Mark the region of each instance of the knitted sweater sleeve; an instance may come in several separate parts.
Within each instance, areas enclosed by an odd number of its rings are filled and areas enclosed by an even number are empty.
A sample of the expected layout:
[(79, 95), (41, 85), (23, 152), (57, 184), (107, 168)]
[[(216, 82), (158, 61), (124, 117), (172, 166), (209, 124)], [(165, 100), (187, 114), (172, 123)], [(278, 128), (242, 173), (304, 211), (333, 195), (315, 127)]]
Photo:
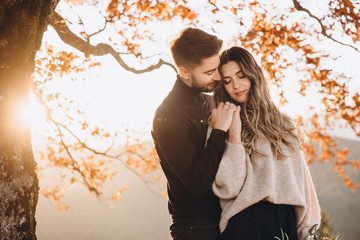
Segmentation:
[(227, 142), (226, 144), (224, 153), (222, 158), (216, 175), (215, 180), (212, 185), (212, 189), (215, 195), (217, 195), (221, 199), (229, 199), (236, 198), (245, 182), (246, 176), (246, 158), (247, 154), (242, 143), (234, 144)]
[(304, 191), (305, 207), (295, 207), (297, 214), (298, 218), (297, 222), (298, 222), (297, 230), (299, 239), (301, 240), (306, 239), (313, 239), (309, 237), (309, 231), (313, 226), (317, 224), (317, 228), (319, 227), (321, 218), (320, 213), (320, 207), (312, 180), (310, 172), (308, 166), (303, 158), (304, 184)]

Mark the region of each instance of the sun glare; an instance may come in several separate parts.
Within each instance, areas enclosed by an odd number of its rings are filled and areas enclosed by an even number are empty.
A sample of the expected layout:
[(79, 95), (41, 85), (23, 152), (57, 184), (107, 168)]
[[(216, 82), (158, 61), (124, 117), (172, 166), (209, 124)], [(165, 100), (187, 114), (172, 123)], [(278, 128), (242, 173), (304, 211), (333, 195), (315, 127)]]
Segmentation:
[(27, 104), (22, 104), (24, 105), (20, 106), (20, 110), (21, 114), (20, 119), (22, 125), (30, 125), (32, 131), (36, 133), (40, 132), (46, 120), (46, 112), (45, 110), (36, 99), (36, 97), (32, 94), (30, 94), (30, 98)]

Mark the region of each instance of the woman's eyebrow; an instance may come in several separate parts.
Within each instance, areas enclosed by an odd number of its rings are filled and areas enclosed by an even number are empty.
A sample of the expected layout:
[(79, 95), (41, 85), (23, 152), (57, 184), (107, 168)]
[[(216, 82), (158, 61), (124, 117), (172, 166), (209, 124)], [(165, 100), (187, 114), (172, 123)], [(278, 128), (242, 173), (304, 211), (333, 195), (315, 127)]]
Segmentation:
[[(243, 72), (244, 71), (240, 70), (239, 71), (234, 74), (236, 75)], [(230, 76), (223, 76), (223, 78), (230, 78)]]

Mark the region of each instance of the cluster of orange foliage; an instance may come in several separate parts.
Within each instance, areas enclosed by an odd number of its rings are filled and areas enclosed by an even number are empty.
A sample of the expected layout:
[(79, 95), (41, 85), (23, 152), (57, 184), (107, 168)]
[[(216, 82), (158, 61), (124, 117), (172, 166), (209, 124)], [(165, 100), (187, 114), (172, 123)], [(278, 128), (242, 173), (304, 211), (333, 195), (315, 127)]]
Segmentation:
[(141, 56), (139, 40), (151, 39), (151, 33), (146, 26), (149, 22), (162, 21), (172, 21), (174, 18), (179, 17), (184, 21), (191, 21), (195, 20), (197, 16), (195, 12), (185, 6), (187, 2), (186, 0), (182, 1), (154, 1), (150, 0), (134, 1), (125, 1), (111, 0), (106, 9), (106, 17), (108, 22), (114, 24), (119, 34), (125, 39), (121, 41), (121, 45), (127, 47), (126, 52), (137, 56)]
[[(330, 14), (326, 18), (334, 19), (340, 23), (345, 33), (352, 38), (353, 42), (355, 43), (360, 40), (360, 16), (359, 12), (360, 4), (359, 2), (347, 0), (341, 1), (333, 1), (329, 3)], [(333, 25), (329, 23), (328, 28), (329, 28)]]
[[(355, 54), (360, 54), (358, 47), (360, 40), (360, 4), (349, 0), (328, 0), (328, 14), (318, 17), (305, 7), (305, 1), (289, 0), (290, 8), (276, 12), (277, 6), (267, 1), (246, 0), (239, 3), (210, 0), (202, 3), (201, 9), (191, 9), (188, 1), (168, 0), (157, 1), (145, 0), (130, 0), (124, 1), (110, 0), (102, 12), (105, 24), (97, 33), (89, 34), (80, 30), (77, 35), (82, 36), (88, 45), (91, 41), (91, 37), (103, 33), (106, 28), (111, 26), (118, 35), (108, 37), (107, 48), (116, 49), (118, 63), (124, 53), (138, 57), (141, 63), (141, 44), (153, 40), (152, 23), (161, 22), (170, 22), (180, 19), (185, 25), (204, 26), (199, 19), (202, 13), (211, 13), (213, 17), (208, 21), (207, 25), (223, 24), (221, 16), (231, 16), (239, 25), (241, 31), (234, 43), (247, 49), (259, 58), (263, 69), (268, 73), (271, 83), (282, 89), (282, 81), (286, 76), (288, 68), (298, 72), (298, 79), (294, 79), (299, 85), (298, 93), (307, 97), (309, 87), (315, 89), (320, 96), (324, 111), (320, 114), (315, 108), (310, 107), (309, 111), (313, 115), (308, 121), (300, 117), (295, 120), (300, 128), (304, 128), (309, 139), (303, 146), (308, 162), (318, 161), (330, 163), (343, 180), (346, 186), (355, 190), (359, 188), (348, 176), (344, 167), (349, 164), (355, 170), (359, 169), (360, 161), (348, 160), (349, 148), (340, 149), (328, 130), (340, 124), (351, 129), (360, 137), (360, 95), (356, 93), (351, 95), (348, 88), (348, 82), (352, 79), (343, 73), (338, 73), (326, 66), (324, 62), (334, 60), (329, 53), (317, 48), (322, 41), (330, 41), (342, 46), (352, 48)], [(98, 196), (102, 194), (101, 187), (117, 173), (109, 169), (114, 160), (119, 160), (127, 169), (140, 177), (146, 184), (150, 181), (158, 181), (160, 177), (155, 172), (159, 167), (158, 158), (153, 146), (146, 146), (139, 140), (127, 138), (118, 154), (112, 152), (112, 145), (117, 137), (126, 136), (127, 132), (114, 133), (92, 123), (86, 117), (84, 106), (77, 106), (78, 112), (71, 112), (67, 105), (76, 105), (76, 99), (63, 98), (61, 94), (48, 90), (53, 75), (73, 74), (98, 65), (87, 56), (82, 57), (66, 52), (54, 52), (52, 47), (46, 46), (47, 57), (37, 58), (34, 90), (47, 110), (49, 122), (53, 133), (49, 139), (49, 148), (43, 152), (43, 158), (48, 160), (49, 166), (68, 170), (64, 176), (69, 183), (82, 182), (90, 191)], [(43, 194), (59, 204), (62, 189), (56, 188), (52, 190), (43, 190)], [(110, 146), (105, 150), (98, 150), (89, 144), (91, 137)], [(98, 5), (97, 1), (85, 1), (67, 0), (68, 4), (79, 6), (86, 4)], [(119, 199), (126, 187), (122, 187), (111, 196), (112, 200)], [(280, 104), (287, 104), (286, 91), (280, 91)], [(149, 173), (153, 174), (150, 180), (145, 178)], [(347, 43), (349, 37), (354, 45)], [(79, 25), (84, 25), (83, 21), (79, 21)]]
[[(119, 163), (138, 176), (148, 185), (149, 180), (145, 179), (145, 175), (159, 170), (159, 162), (154, 146), (146, 146), (139, 139), (137, 135), (142, 135), (147, 133), (136, 133), (127, 129), (120, 133), (109, 132), (87, 119), (85, 106), (79, 105), (75, 95), (73, 99), (63, 95), (51, 86), (54, 77), (61, 77), (65, 75), (77, 74), (91, 68), (96, 68), (100, 64), (92, 61), (89, 57), (82, 57), (63, 51), (56, 52), (52, 46), (45, 45), (43, 49), (39, 54), (36, 64), (35, 74), (33, 76), (33, 90), (36, 94), (38, 100), (46, 110), (48, 123), (46, 127), (47, 147), (36, 152), (39, 159), (47, 161), (45, 166), (38, 166), (38, 173), (42, 172), (43, 168), (57, 168), (61, 179), (65, 186), (61, 188), (57, 186), (52, 188), (46, 187), (40, 191), (46, 197), (60, 210), (67, 210), (69, 206), (62, 201), (63, 193), (72, 185), (79, 182), (85, 185), (89, 191), (99, 197), (103, 194), (101, 188), (106, 182), (111, 181), (118, 173)], [(125, 185), (110, 195), (110, 199), (117, 200), (127, 188)], [(90, 143), (95, 141), (100, 145), (107, 145), (106, 150), (99, 150)], [(121, 146), (115, 145), (119, 137), (126, 137)], [(155, 172), (151, 180), (159, 181), (159, 177)]]

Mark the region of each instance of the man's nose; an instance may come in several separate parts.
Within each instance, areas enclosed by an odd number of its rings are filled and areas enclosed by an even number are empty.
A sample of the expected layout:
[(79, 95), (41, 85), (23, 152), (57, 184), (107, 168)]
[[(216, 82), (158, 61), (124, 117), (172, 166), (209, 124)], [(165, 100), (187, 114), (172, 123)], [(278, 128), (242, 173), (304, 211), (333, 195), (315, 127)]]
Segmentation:
[(215, 81), (220, 81), (221, 79), (220, 73), (219, 73), (218, 69), (216, 69), (213, 79)]

